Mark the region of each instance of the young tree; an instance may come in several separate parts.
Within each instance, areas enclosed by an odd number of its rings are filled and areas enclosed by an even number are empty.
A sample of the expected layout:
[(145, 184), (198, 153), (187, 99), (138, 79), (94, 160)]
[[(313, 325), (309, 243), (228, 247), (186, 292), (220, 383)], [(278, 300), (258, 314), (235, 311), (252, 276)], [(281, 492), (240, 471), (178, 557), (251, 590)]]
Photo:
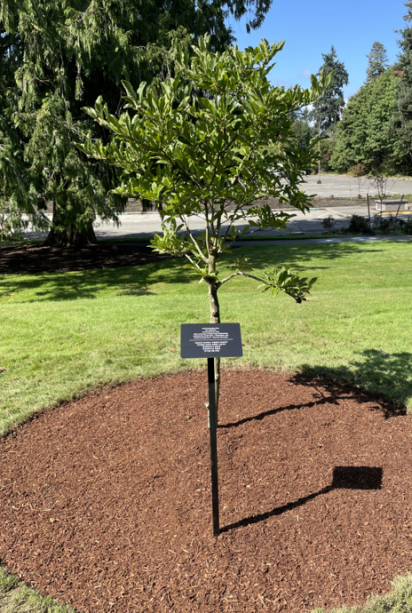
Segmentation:
[(387, 53), (384, 45), (378, 42), (374, 42), (370, 53), (367, 57), (369, 61), (367, 71), (366, 83), (370, 82), (373, 79), (378, 77), (386, 71), (388, 67), (388, 62)]
[[(248, 270), (245, 262), (240, 259), (235, 262), (233, 273), (222, 279), (218, 266), (219, 257), (229, 249), (230, 243), (247, 233), (266, 228), (284, 229), (293, 215), (272, 211), (268, 205), (259, 207), (255, 202), (270, 196), (279, 198), (301, 211), (309, 210), (310, 198), (300, 189), (305, 169), (314, 165), (317, 159), (315, 138), (306, 148), (296, 146), (293, 137), (293, 113), (316, 100), (322, 87), (314, 76), (311, 90), (302, 90), (297, 86), (291, 90), (271, 86), (267, 78), (274, 56), (283, 48), (283, 43), (270, 46), (265, 40), (256, 48), (250, 47), (243, 52), (234, 47), (221, 54), (210, 52), (207, 37), (199, 39), (199, 47), (193, 47), (194, 58), (191, 62), (187, 53), (179, 55), (177, 77), (164, 81), (159, 95), (143, 83), (137, 92), (125, 81), (127, 109), (118, 120), (99, 97), (94, 108), (85, 109), (89, 116), (112, 132), (115, 139), (108, 145), (90, 140), (78, 147), (88, 155), (110, 162), (123, 170), (123, 181), (115, 193), (148, 198), (157, 203), (163, 220), (163, 235), (156, 235), (152, 242), (154, 250), (186, 258), (191, 269), (208, 288), (211, 323), (221, 322), (218, 290), (227, 282), (240, 275), (256, 280), (275, 294), (282, 290), (300, 304), (305, 299), (315, 280), (301, 279), (289, 270), (269, 271), (260, 274)], [(191, 230), (189, 221), (193, 215), (205, 220), (204, 232), (197, 238)], [(219, 389), (220, 361), (216, 360), (216, 389)], [(323, 72), (321, 80), (323, 88), (327, 86), (328, 80)], [(275, 171), (281, 163), (283, 178)], [(246, 225), (241, 231), (235, 222), (242, 222)], [(280, 141), (285, 145), (280, 149), (275, 145)], [(245, 207), (255, 203), (246, 214)]]
[(9, 99), (0, 129), (5, 142), (0, 150), (0, 166), (8, 180), (0, 187), (0, 203), (14, 206), (14, 212), (29, 213), (33, 221), (45, 219), (38, 212), (44, 211), (49, 201), (53, 202), (53, 224), (46, 243), (59, 245), (76, 244), (95, 241), (92, 223), (96, 215), (104, 219), (117, 219), (116, 213), (125, 205), (125, 199), (106, 191), (116, 183), (116, 170), (105, 163), (88, 160), (72, 145), (73, 139), (82, 140), (90, 129), (95, 137), (105, 138), (105, 134), (83, 114), (80, 107), (94, 103), (99, 92), (103, 90), (111, 112), (119, 113), (121, 101), (121, 79), (128, 79), (136, 88), (142, 80), (150, 81), (173, 74), (174, 48), (176, 42), (192, 37), (196, 40), (203, 32), (212, 32), (211, 43), (214, 49), (222, 49), (233, 41), (232, 31), (224, 21), (230, 11), (237, 19), (250, 10), (249, 28), (259, 27), (270, 6), (272, 0), (198, 0), (170, 0), (166, 3), (162, 0), (66, 0), (20, 0), (0, 3), (0, 33), (7, 34), (0, 44), (6, 42), (15, 62), (7, 61), (7, 68), (13, 67), (13, 85), (16, 95), (13, 101)]

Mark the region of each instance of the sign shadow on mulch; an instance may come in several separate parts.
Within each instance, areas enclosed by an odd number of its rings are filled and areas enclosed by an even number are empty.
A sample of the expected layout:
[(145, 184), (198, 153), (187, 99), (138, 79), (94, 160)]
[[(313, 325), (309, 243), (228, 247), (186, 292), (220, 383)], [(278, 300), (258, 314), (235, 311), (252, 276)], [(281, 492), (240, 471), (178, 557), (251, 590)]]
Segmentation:
[(336, 489), (345, 489), (376, 490), (381, 489), (383, 470), (381, 467), (353, 466), (336, 466), (333, 470), (333, 475), (332, 484), (325, 487), (318, 491), (297, 500), (276, 508), (264, 513), (245, 518), (239, 521), (220, 528), (221, 533), (263, 521), (271, 517), (280, 515), (288, 511), (295, 509), (320, 496), (328, 493)]

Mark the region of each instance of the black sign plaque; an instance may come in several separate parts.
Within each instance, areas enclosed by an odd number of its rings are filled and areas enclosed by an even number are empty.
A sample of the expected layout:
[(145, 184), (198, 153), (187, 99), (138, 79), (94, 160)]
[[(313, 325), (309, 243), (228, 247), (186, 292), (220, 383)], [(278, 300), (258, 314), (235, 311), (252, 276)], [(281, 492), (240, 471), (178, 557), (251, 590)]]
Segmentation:
[(236, 323), (218, 324), (181, 324), (181, 358), (207, 358), (240, 357), (243, 355), (240, 329), (240, 324)]

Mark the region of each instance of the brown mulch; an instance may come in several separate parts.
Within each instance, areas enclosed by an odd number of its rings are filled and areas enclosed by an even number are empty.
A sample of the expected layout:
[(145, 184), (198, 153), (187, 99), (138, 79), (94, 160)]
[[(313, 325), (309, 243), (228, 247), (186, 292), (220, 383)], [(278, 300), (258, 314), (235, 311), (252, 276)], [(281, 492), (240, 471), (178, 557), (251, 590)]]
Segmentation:
[(170, 259), (171, 256), (156, 253), (148, 246), (136, 244), (131, 245), (99, 243), (82, 247), (71, 247), (67, 248), (47, 247), (39, 245), (22, 245), (0, 248), (0, 273), (19, 274), (45, 272), (64, 272), (140, 265)]
[(36, 589), (84, 612), (267, 612), (300, 612), (321, 605), (328, 607), (365, 602), (370, 594), (389, 592), (391, 578), (412, 569), (412, 417), (386, 402), (356, 390), (298, 376), (257, 371), (224, 371), (218, 440), (221, 517), (222, 534), (212, 537), (209, 450), (206, 410), (207, 381), (205, 372), (189, 372), (134, 382), (101, 392), (41, 413), (0, 442), (0, 561)]

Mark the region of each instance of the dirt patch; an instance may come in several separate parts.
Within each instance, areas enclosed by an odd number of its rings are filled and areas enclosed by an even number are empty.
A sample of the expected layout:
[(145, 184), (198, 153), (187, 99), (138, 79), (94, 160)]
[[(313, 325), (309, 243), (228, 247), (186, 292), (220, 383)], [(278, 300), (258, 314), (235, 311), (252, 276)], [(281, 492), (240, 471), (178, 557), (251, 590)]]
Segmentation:
[(205, 406), (207, 390), (206, 372), (185, 373), (134, 382), (95, 394), (38, 415), (0, 442), (0, 562), (42, 593), (85, 612), (227, 612), (302, 611), (320, 605), (329, 607), (363, 602), (373, 593), (386, 593), (392, 577), (412, 569), (412, 418), (399, 409), (358, 391), (290, 375), (258, 371), (224, 371), (218, 442), (222, 534), (212, 537), (208, 431)]
[(100, 244), (81, 247), (60, 248), (48, 247), (37, 245), (21, 245), (0, 248), (0, 273), (19, 274), (45, 272), (64, 272), (140, 265), (170, 259), (171, 256), (154, 253), (150, 247), (138, 244), (128, 245), (98, 243)]

